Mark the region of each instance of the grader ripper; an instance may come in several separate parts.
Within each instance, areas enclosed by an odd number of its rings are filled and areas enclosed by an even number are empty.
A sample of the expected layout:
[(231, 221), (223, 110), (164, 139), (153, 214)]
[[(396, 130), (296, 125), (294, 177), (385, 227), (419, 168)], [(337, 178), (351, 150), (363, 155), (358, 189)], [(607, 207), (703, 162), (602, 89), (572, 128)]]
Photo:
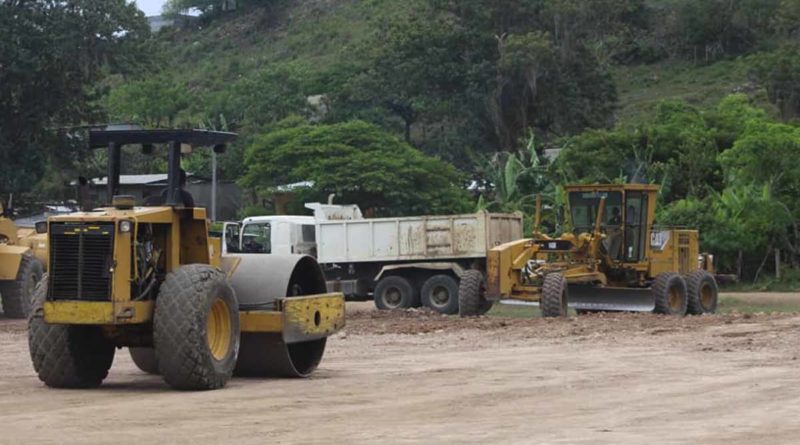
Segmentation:
[(544, 317), (566, 316), (568, 307), (574, 307), (578, 314), (597, 311), (634, 311), (676, 315), (711, 313), (716, 311), (718, 290), (713, 274), (713, 256), (699, 253), (698, 231), (692, 230), (653, 227), (658, 186), (628, 184), (623, 185), (577, 185), (565, 187), (569, 203), (569, 216), (574, 230), (554, 238), (540, 232), (541, 199), (537, 198), (533, 237), (504, 244), (491, 249), (487, 257), (487, 274), (485, 284), (481, 272), (471, 271), (463, 277), (460, 292), (461, 314), (465, 316), (480, 314), (488, 310), (493, 302), (506, 299), (538, 302)]
[[(325, 279), (315, 260), (308, 256), (221, 255), (221, 239), (209, 238), (205, 208), (185, 208), (179, 181), (181, 152), (192, 147), (212, 146), (219, 153), (236, 137), (231, 133), (190, 130), (140, 130), (132, 131), (90, 131), (90, 143), (93, 148), (108, 148), (108, 194), (112, 205), (89, 212), (53, 217), (48, 220), (49, 272), (37, 287), (33, 311), (29, 324), (29, 344), (32, 361), (39, 378), (51, 387), (97, 387), (107, 375), (117, 348), (128, 347), (135, 364), (145, 372), (161, 375), (168, 384), (178, 389), (201, 390), (223, 387), (232, 375), (301, 377), (310, 374), (322, 359), (327, 337), (344, 326), (344, 299), (342, 294), (325, 294)], [(154, 144), (168, 145), (168, 181), (164, 204), (138, 207), (131, 196), (118, 196), (121, 146), (141, 143), (143, 152), (152, 153)]]

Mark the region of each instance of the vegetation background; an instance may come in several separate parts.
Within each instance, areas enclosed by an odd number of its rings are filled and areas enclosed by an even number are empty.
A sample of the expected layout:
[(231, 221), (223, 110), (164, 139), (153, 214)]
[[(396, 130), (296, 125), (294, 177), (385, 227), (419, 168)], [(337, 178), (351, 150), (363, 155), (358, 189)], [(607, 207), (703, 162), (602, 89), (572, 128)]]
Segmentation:
[[(239, 132), (241, 138), (220, 161), (220, 176), (244, 186), (250, 199), (244, 213), (271, 213), (271, 191), (280, 184), (313, 180), (314, 186), (298, 193), (298, 203), (336, 193), (339, 202), (356, 203), (380, 216), (472, 211), (478, 208), (531, 213), (536, 193), (544, 195), (550, 229), (557, 232), (564, 222), (561, 185), (571, 182), (648, 182), (662, 184), (658, 223), (699, 227), (704, 249), (717, 254), (718, 269), (754, 280), (774, 267), (771, 257), (777, 248), (785, 265), (800, 270), (800, 126), (800, 0), (237, 0), (170, 0), (167, 13), (180, 19), (181, 12), (193, 7), (201, 16), (151, 34), (142, 13), (125, 0), (1, 0), (0, 17), (0, 186), (21, 205), (74, 197), (68, 182), (79, 175), (102, 175), (103, 154), (89, 152), (77, 127), (98, 122), (138, 122), (148, 127), (205, 127)], [(126, 152), (128, 170), (142, 173), (164, 171), (164, 161)], [(185, 161), (187, 170), (209, 175), (210, 159), (200, 152)], [(800, 273), (789, 271), (783, 278), (793, 283)]]

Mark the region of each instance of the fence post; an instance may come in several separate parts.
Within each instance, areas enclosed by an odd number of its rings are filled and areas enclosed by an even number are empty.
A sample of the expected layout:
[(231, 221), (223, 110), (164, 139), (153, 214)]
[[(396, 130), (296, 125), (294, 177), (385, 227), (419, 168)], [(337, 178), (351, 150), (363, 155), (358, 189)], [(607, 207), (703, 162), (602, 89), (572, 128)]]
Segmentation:
[(781, 278), (780, 250), (779, 249), (775, 249), (774, 256), (775, 254), (775, 275), (777, 280), (780, 280)]

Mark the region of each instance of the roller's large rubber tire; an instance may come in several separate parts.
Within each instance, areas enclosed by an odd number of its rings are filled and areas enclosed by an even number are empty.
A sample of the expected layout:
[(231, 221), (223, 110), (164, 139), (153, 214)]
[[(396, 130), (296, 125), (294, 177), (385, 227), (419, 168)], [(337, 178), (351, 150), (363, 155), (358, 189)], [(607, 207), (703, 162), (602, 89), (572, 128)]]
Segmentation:
[(493, 302), (486, 299), (485, 296), (486, 288), (484, 274), (477, 270), (467, 270), (461, 275), (458, 293), (459, 305), (459, 315), (463, 317), (483, 315), (487, 313), (493, 306)]
[(655, 304), (654, 313), (679, 316), (685, 316), (688, 303), (686, 282), (680, 274), (673, 272), (666, 272), (658, 275), (653, 282), (651, 290)]
[(697, 270), (686, 276), (687, 292), (688, 299), (687, 304), (687, 314), (698, 315), (706, 313), (712, 314), (716, 312), (718, 301), (718, 287), (713, 275), (703, 270)]
[(540, 305), (541, 312), (543, 317), (566, 317), (568, 312), (568, 288), (566, 278), (560, 273), (550, 273), (545, 276), (544, 280)]
[(408, 279), (400, 276), (386, 276), (381, 279), (376, 286), (374, 292), (374, 301), (375, 305), (379, 310), (406, 309), (419, 305), (419, 297), (417, 291)]
[(113, 361), (115, 350), (114, 345), (104, 337), (100, 327), (92, 326), (47, 324), (44, 320), (42, 307), (47, 293), (47, 279), (45, 275), (36, 288), (32, 312), (29, 321), (29, 349), (34, 368), (40, 380), (48, 386), (58, 388), (91, 388), (99, 386), (107, 375)]
[(440, 274), (431, 277), (426, 280), (421, 288), (420, 295), (422, 305), (442, 314), (452, 315), (459, 312), (459, 284), (457, 280), (450, 275)]
[(2, 299), (3, 311), (6, 317), (10, 318), (21, 319), (27, 318), (30, 313), (33, 301), (35, 288), (42, 277), (44, 268), (41, 262), (36, 258), (30, 255), (22, 255), (20, 264), (16, 280), (0, 282), (0, 296)]
[(158, 375), (158, 362), (156, 357), (154, 348), (144, 347), (129, 347), (129, 353), (134, 364), (142, 371), (148, 374)]
[(223, 387), (231, 377), (235, 366), (239, 348), (240, 333), (238, 303), (235, 294), (224, 273), (210, 266), (201, 264), (192, 264), (182, 266), (168, 274), (160, 289), (156, 303), (154, 319), (154, 344), (159, 373), (170, 386), (184, 390), (209, 390)]

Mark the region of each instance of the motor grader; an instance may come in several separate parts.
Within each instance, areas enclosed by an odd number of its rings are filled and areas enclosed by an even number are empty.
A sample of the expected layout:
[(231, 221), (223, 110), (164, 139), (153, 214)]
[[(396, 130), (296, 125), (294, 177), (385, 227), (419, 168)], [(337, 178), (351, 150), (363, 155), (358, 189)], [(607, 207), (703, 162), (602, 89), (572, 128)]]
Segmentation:
[(565, 187), (572, 230), (553, 238), (540, 231), (541, 198), (537, 197), (533, 237), (503, 244), (490, 250), (487, 257), (486, 281), (481, 272), (474, 270), (463, 276), (459, 292), (461, 315), (470, 316), (486, 312), (495, 301), (507, 299), (538, 303), (544, 317), (567, 316), (568, 307), (574, 307), (578, 314), (599, 311), (633, 311), (675, 315), (714, 313), (717, 306), (718, 289), (715, 281), (712, 255), (699, 253), (699, 238), (697, 230), (653, 226), (658, 185), (616, 184), (611, 185), (574, 185)]
[(20, 228), (9, 218), (0, 204), (0, 295), (4, 317), (10, 318), (24, 319), (29, 315), (34, 289), (44, 272), (44, 265), (46, 261), (46, 240), (45, 235), (37, 233), (34, 228)]
[[(47, 222), (49, 253), (49, 271), (37, 287), (29, 329), (30, 355), (39, 378), (49, 387), (82, 388), (99, 386), (108, 373), (117, 348), (127, 347), (140, 370), (161, 375), (168, 385), (178, 389), (203, 390), (223, 387), (232, 375), (301, 377), (309, 375), (322, 359), (327, 337), (344, 326), (344, 296), (326, 292), (322, 271), (313, 258), (300, 255), (221, 255), (221, 239), (209, 237), (206, 209), (186, 206), (185, 192), (181, 187), (180, 153), (199, 147), (211, 147), (221, 154), (236, 134), (196, 130), (89, 131), (90, 146), (108, 150), (107, 206), (91, 211), (51, 217)], [(168, 183), (161, 202), (136, 203), (132, 196), (119, 196), (121, 148), (140, 144), (144, 153), (153, 153), (155, 147), (167, 145), (168, 157)]]

